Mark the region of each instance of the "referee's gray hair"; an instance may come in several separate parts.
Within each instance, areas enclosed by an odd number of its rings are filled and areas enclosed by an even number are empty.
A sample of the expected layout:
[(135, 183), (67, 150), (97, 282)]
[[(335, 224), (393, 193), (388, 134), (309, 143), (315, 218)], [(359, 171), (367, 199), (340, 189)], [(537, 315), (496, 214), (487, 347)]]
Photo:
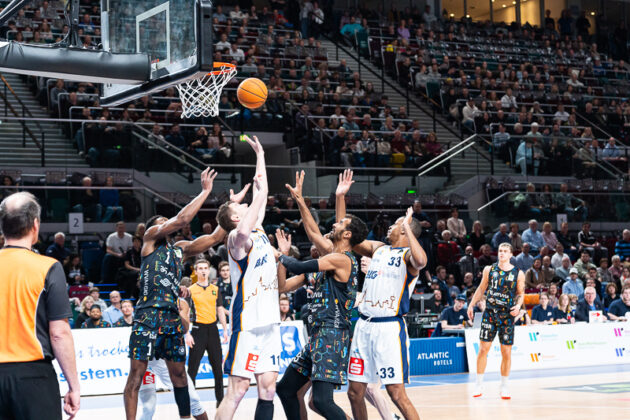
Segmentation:
[(41, 221), (41, 207), (34, 195), (28, 192), (19, 192), (6, 197), (0, 204), (0, 230), (7, 239), (19, 239), (23, 238), (30, 232), (34, 225), (36, 219)]

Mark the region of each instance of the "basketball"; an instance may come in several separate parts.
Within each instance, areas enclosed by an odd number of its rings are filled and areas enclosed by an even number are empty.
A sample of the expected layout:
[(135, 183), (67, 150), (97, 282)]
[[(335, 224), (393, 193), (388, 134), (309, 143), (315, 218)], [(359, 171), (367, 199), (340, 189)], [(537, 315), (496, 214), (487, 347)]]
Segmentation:
[(264, 82), (257, 78), (248, 78), (241, 82), (237, 90), (237, 97), (240, 103), (245, 107), (249, 109), (256, 109), (262, 106), (265, 102), (267, 98), (267, 88)]

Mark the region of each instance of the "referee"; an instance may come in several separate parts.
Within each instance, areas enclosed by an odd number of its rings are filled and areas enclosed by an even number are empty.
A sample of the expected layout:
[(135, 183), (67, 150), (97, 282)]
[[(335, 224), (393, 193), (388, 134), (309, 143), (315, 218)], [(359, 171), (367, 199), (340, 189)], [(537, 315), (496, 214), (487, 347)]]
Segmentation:
[(186, 342), (191, 345), (188, 363), (188, 373), (191, 379), (195, 382), (201, 359), (206, 351), (212, 370), (215, 383), (215, 395), (218, 407), (224, 396), (222, 362), (222, 352), (217, 323), (217, 316), (223, 328), (224, 343), (228, 339), (228, 334), (226, 321), (221, 294), (217, 286), (208, 282), (208, 278), (210, 271), (210, 263), (204, 259), (198, 259), (194, 266), (198, 281), (189, 288), (192, 302), (191, 318), (193, 322), (190, 333), (186, 335)]
[(64, 411), (73, 419), (80, 407), (80, 394), (73, 339), (68, 321), (72, 314), (69, 303), (64, 270), (58, 260), (33, 253), (30, 248), (38, 241), (41, 208), (32, 193), (20, 192), (9, 196), (0, 203), (0, 228), (6, 239), (4, 248), (0, 250), (0, 341), (0, 419), (61, 419), (60, 387), (51, 360), (56, 357), (62, 370), (69, 389), (64, 398)]

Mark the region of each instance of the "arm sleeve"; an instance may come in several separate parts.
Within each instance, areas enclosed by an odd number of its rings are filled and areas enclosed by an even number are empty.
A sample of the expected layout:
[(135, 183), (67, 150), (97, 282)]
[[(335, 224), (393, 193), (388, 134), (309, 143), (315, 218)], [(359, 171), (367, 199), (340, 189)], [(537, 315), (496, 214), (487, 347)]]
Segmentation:
[(64, 319), (68, 318), (72, 316), (69, 300), (66, 287), (67, 285), (64, 272), (61, 263), (57, 262), (52, 265), (47, 274), (45, 281), (45, 295), (46, 313), (49, 320), (52, 321)]
[(311, 260), (304, 262), (299, 261), (294, 258), (282, 255), (279, 260), (289, 271), (297, 275), (312, 272), (319, 272), (319, 267), (318, 260)]

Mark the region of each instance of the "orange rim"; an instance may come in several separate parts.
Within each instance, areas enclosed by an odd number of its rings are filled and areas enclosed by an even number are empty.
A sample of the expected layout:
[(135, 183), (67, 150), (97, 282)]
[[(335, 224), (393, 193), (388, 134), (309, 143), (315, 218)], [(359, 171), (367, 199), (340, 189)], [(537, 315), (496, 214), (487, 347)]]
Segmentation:
[(213, 65), (214, 68), (219, 68), (226, 67), (226, 68), (219, 70), (217, 70), (207, 73), (207, 75), (218, 75), (226, 73), (229, 73), (235, 70), (236, 66), (234, 64), (223, 62), (214, 62)]

